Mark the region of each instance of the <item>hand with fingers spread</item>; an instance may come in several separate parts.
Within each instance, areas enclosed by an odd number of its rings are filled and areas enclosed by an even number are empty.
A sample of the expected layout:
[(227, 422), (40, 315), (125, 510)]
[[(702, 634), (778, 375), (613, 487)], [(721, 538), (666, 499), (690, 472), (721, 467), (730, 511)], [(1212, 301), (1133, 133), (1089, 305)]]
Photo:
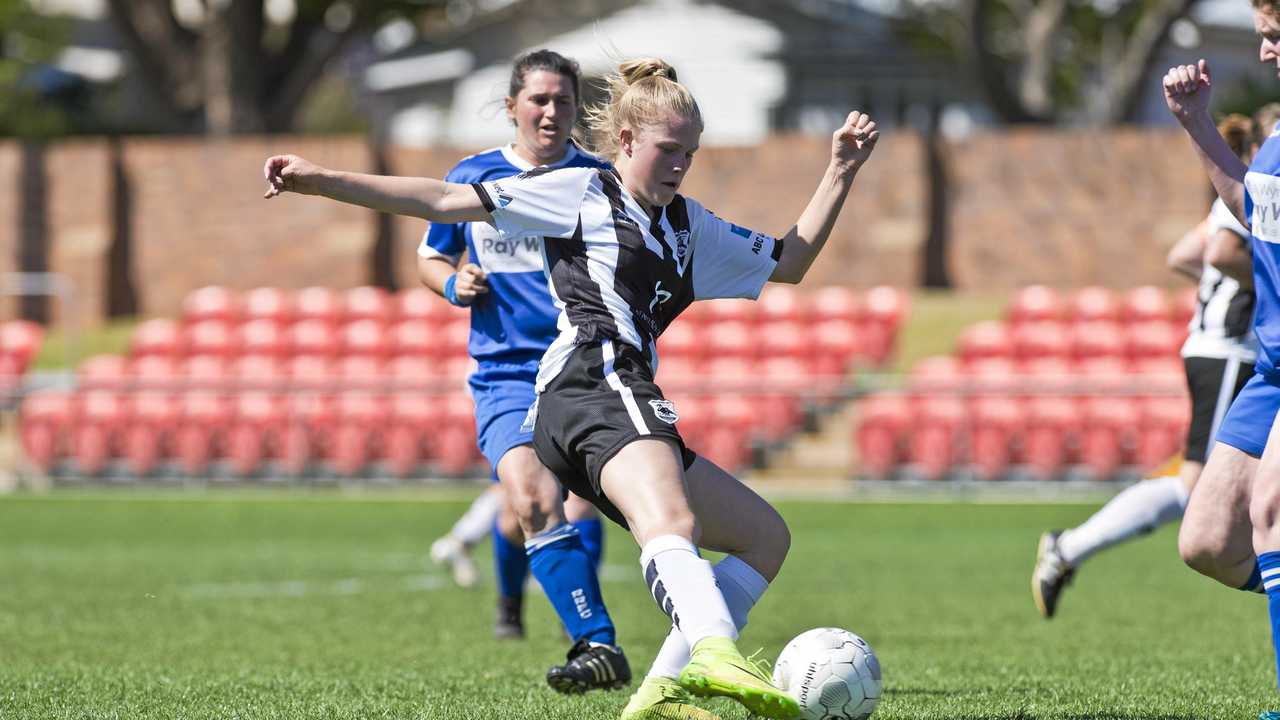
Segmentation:
[(487, 276), (483, 269), (473, 263), (466, 263), (456, 272), (455, 290), (459, 303), (463, 305), (469, 305), (473, 303), (478, 295), (488, 293)]
[(833, 134), (832, 159), (844, 172), (852, 173), (857, 171), (870, 156), (878, 140), (879, 134), (876, 123), (865, 113), (854, 111), (848, 115), (844, 124)]
[(1207, 62), (1203, 58), (1195, 65), (1182, 65), (1171, 68), (1164, 77), (1162, 82), (1166, 102), (1172, 114), (1184, 125), (1192, 118), (1202, 113), (1207, 113), (1211, 94), (1211, 80)]
[(285, 192), (293, 192), (301, 194), (317, 194), (313, 182), (324, 172), (322, 168), (296, 155), (278, 155), (268, 158), (264, 167), (264, 175), (269, 185), (263, 197), (269, 199)]

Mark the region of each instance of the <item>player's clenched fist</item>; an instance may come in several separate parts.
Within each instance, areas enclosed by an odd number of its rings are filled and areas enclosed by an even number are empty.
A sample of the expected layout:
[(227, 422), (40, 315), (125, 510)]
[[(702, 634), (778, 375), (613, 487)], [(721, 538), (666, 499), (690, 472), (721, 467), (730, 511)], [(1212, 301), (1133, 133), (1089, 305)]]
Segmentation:
[(264, 167), (264, 174), (268, 184), (267, 190), (264, 194), (264, 198), (272, 198), (284, 192), (293, 192), (301, 194), (316, 194), (312, 183), (324, 171), (319, 166), (295, 155), (279, 155), (268, 158)]
[(1197, 65), (1182, 65), (1171, 68), (1163, 78), (1163, 88), (1167, 105), (1175, 117), (1182, 123), (1199, 112), (1207, 112), (1211, 93), (1211, 81), (1207, 62), (1202, 58)]
[(466, 263), (456, 273), (455, 290), (459, 302), (464, 305), (471, 305), (477, 295), (489, 292), (486, 273), (477, 265), (472, 263)]
[(858, 111), (854, 111), (848, 115), (845, 122), (833, 135), (832, 158), (844, 171), (854, 172), (869, 158), (879, 137), (879, 133), (876, 124), (868, 115)]

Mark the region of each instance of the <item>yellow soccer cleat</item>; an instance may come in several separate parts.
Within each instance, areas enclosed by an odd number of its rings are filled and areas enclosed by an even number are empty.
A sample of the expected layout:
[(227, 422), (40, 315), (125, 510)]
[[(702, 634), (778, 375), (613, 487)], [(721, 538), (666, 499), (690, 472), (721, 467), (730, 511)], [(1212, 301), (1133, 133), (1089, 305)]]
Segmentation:
[(721, 720), (719, 716), (692, 705), (694, 697), (675, 680), (663, 677), (646, 677), (622, 712), (619, 720)]
[(742, 656), (731, 639), (719, 637), (709, 637), (699, 641), (693, 649), (690, 660), (681, 674), (679, 684), (694, 695), (705, 697), (727, 697), (738, 701), (754, 714), (777, 720), (788, 720), (799, 716), (800, 710), (797, 701), (784, 691), (774, 686), (765, 672)]

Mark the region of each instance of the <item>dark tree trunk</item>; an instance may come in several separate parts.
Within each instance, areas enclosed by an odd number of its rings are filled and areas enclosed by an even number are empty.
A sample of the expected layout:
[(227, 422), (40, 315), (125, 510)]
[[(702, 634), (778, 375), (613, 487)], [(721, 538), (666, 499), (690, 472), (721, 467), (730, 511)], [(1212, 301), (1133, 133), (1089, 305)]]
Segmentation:
[(938, 128), (940, 108), (933, 108), (924, 140), (924, 160), (927, 183), (927, 226), (921, 266), (921, 285), (926, 288), (937, 289), (949, 289), (953, 287), (949, 264), (950, 227), (949, 222), (949, 180), (945, 142)]
[[(49, 268), (48, 199), (47, 179), (45, 163), (46, 147), (42, 143), (26, 142), (22, 146), (20, 231), (16, 262), (19, 272), (47, 272)], [(23, 294), (19, 301), (19, 314), (21, 318), (47, 325), (50, 320), (48, 297)]]
[(122, 144), (118, 137), (112, 137), (109, 145), (112, 187), (112, 233), (104, 277), (106, 316), (111, 318), (139, 315), (138, 297), (134, 281), (132, 261), (132, 219), (133, 199), (132, 190), (124, 162)]

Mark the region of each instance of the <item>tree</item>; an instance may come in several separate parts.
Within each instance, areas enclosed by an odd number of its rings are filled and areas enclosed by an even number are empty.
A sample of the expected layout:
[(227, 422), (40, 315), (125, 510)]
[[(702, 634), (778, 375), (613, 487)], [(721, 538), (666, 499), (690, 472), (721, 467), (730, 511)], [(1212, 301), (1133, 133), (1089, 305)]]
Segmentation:
[(1197, 0), (965, 0), (954, 6), (918, 0), (907, 0), (912, 3), (909, 15), (914, 22), (901, 26), (920, 45), (935, 48), (968, 65), (994, 112), (1004, 121), (1014, 123), (1047, 123), (1074, 122), (1092, 125), (1115, 125), (1131, 117), (1141, 96), (1141, 84), (1150, 78), (1151, 65), (1175, 22), (1186, 15)]
[(108, 0), (111, 14), (155, 101), (177, 126), (219, 134), (282, 132), (293, 128), (299, 106), (330, 63), (356, 37), (392, 19), (444, 8), (445, 0), (391, 0), (376, 2), (344, 2), (340, 0), (297, 0), (292, 17), (275, 23), (268, 17), (265, 0), (204, 0), (202, 17), (178, 17), (173, 0)]
[(38, 140), (62, 134), (70, 129), (70, 120), (58, 105), (43, 101), (40, 69), (46, 79), (55, 72), (48, 66), (65, 44), (67, 25), (60, 19), (34, 13), (25, 0), (0, 0), (0, 134)]

